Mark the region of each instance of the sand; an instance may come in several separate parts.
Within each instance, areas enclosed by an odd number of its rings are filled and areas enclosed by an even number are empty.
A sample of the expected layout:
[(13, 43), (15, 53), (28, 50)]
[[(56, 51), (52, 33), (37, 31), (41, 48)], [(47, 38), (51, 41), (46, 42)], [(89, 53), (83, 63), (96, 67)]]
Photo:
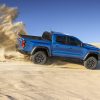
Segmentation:
[(76, 64), (68, 63), (64, 64), (65, 62), (62, 62), (63, 64), (59, 66), (58, 63), (55, 63), (47, 66), (37, 65), (34, 64), (28, 61), (16, 61), (12, 60), (12, 61), (1, 62), (0, 65), (0, 100), (99, 100), (100, 98), (100, 77), (99, 64), (98, 66), (98, 70), (88, 70), (83, 67), (85, 66), (81, 66)]

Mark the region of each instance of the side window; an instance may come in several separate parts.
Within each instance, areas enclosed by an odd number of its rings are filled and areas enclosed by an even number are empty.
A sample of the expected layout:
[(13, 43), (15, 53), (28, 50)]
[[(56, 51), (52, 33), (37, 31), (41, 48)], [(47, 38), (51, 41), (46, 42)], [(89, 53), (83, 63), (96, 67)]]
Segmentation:
[(75, 46), (81, 46), (81, 40), (80, 42), (77, 38), (73, 37), (69, 37), (69, 44)]
[(56, 42), (60, 43), (61, 44), (66, 44), (66, 36), (57, 36), (56, 38)]

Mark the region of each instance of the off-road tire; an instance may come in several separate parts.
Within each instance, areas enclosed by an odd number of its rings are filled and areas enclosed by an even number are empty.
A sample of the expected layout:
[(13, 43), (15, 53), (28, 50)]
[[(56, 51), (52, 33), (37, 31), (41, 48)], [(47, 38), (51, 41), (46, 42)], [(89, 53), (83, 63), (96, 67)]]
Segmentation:
[(96, 58), (94, 57), (91, 57), (87, 58), (84, 62), (84, 66), (88, 69), (96, 69), (98, 62)]
[(37, 52), (31, 56), (31, 61), (36, 64), (41, 64), (42, 65), (46, 63), (47, 61), (47, 57), (46, 53), (42, 51), (39, 51)]

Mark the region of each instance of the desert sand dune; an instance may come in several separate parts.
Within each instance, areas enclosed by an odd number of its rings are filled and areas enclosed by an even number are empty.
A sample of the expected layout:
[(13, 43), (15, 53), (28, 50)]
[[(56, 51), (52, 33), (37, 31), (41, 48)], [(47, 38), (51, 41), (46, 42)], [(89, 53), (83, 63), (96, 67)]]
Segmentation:
[(67, 61), (62, 61), (55, 59), (53, 63), (52, 64), (44, 65), (45, 66), (40, 65), (36, 65), (27, 59), (21, 54), (17, 52), (16, 51), (15, 47), (16, 41), (16, 36), (17, 32), (22, 31), (25, 35), (26, 33), (23, 24), (18, 22), (19, 23), (13, 23), (13, 21), (17, 14), (17, 12), (16, 8), (11, 8), (4, 5), (0, 7), (0, 17), (0, 100), (99, 100), (100, 98), (100, 72), (99, 70), (100, 64), (98, 64), (98, 69), (96, 70), (86, 70), (84, 66), (76, 64), (65, 62)]

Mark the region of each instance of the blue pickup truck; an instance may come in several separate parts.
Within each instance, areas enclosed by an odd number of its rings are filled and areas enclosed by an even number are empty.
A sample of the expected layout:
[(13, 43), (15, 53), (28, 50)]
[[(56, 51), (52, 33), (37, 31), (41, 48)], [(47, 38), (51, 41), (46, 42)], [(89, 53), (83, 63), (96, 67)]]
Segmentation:
[(41, 37), (37, 36), (23, 35), (19, 34), (17, 41), (18, 40), (17, 46), (17, 50), (24, 54), (26, 54), (30, 55), (31, 60), (35, 63), (38, 64), (45, 64), (49, 58), (50, 57), (61, 57), (71, 59), (75, 59), (83, 62), (84, 66), (89, 69), (95, 69), (98, 63), (98, 61), (100, 58), (100, 49), (92, 45), (84, 43), (77, 38), (73, 36), (62, 34), (64, 33), (54, 32), (44, 32), (42, 36)]

